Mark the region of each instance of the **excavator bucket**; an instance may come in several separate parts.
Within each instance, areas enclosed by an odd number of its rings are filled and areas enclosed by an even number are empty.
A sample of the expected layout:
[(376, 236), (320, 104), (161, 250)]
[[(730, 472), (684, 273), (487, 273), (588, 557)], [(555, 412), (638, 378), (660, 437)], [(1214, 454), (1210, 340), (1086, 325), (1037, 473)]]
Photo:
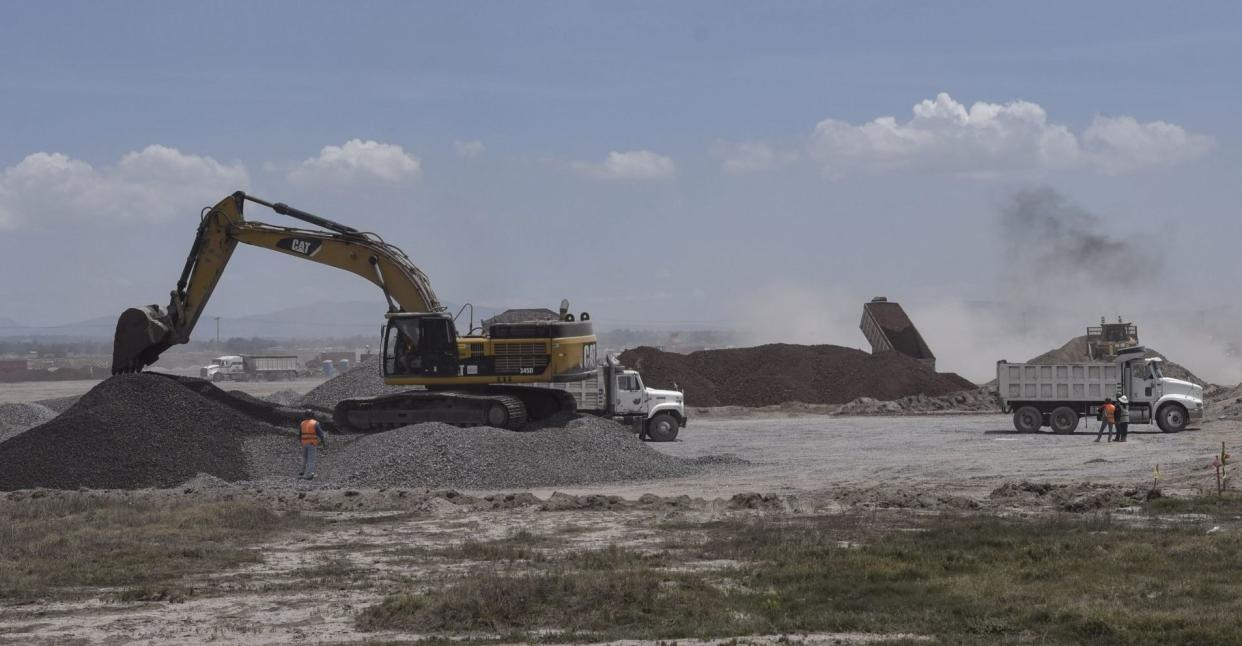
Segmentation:
[(172, 322), (168, 315), (157, 305), (152, 305), (142, 308), (131, 308), (124, 311), (118, 319), (114, 340), (112, 374), (139, 372), (146, 366), (155, 362), (163, 351), (172, 345)]

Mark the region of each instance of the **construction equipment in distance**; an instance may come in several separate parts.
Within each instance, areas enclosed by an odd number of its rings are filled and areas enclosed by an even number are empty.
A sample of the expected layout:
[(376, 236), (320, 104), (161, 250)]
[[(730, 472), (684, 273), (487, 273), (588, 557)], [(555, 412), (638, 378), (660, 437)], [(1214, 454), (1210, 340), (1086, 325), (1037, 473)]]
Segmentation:
[[(191, 249), (166, 310), (157, 305), (128, 309), (119, 316), (114, 342), (112, 374), (142, 371), (171, 346), (188, 341), (238, 242), (353, 272), (380, 287), (388, 303), (381, 360), (385, 384), (425, 387), (391, 395), (342, 400), (332, 415), (338, 426), (361, 431), (382, 430), (422, 422), (437, 421), (462, 426), (484, 425), (518, 430), (528, 421), (575, 409), (574, 397), (563, 390), (526, 385), (543, 382), (568, 382), (591, 378), (597, 369), (596, 340), (587, 312), (576, 320), (563, 300), (558, 320), (493, 324), (487, 331), (473, 327), (459, 335), (454, 316), (441, 305), (426, 276), (401, 249), (377, 236), (279, 203), (271, 203), (239, 191), (204, 209)], [(253, 202), (320, 228), (306, 229), (277, 226), (243, 219), (244, 203)]]
[(1117, 323), (1107, 323), (1102, 316), (1099, 327), (1088, 327), (1086, 339), (1088, 355), (1091, 359), (1104, 361), (1116, 359), (1119, 351), (1124, 349), (1137, 346), (1139, 342), (1136, 324), (1125, 322), (1119, 315)]

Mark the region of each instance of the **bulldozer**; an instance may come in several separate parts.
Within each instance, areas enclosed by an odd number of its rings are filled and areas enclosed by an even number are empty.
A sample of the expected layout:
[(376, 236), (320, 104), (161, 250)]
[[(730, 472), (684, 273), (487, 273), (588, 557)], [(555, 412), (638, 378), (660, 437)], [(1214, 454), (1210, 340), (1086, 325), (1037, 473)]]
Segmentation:
[[(593, 376), (598, 366), (595, 337), (588, 312), (575, 317), (563, 300), (556, 320), (498, 323), (458, 333), (456, 318), (440, 303), (427, 277), (401, 249), (380, 237), (280, 203), (273, 203), (239, 191), (202, 210), (194, 241), (166, 309), (156, 305), (126, 309), (119, 317), (115, 331), (112, 374), (140, 372), (173, 345), (187, 343), (239, 242), (355, 273), (381, 289), (388, 305), (383, 327), (381, 368), (386, 385), (422, 387), (389, 395), (343, 400), (333, 410), (333, 421), (340, 427), (357, 431), (379, 431), (415, 423), (436, 421), (461, 426), (490, 426), (517, 430), (529, 421), (576, 409), (574, 397), (563, 390), (532, 385), (585, 380)], [(243, 212), (249, 202), (317, 227), (313, 229), (273, 225), (244, 219)]]

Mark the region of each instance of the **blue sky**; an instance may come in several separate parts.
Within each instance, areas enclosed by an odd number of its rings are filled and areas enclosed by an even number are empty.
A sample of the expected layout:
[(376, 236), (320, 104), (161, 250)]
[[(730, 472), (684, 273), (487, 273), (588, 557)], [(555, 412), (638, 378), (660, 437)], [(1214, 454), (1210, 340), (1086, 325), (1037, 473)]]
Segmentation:
[[(0, 316), (37, 326), (104, 315), (135, 303), (162, 302), (180, 267), (199, 207), (238, 187), (379, 232), (408, 250), (446, 300), (503, 305), (555, 304), (563, 295), (617, 325), (719, 325), (749, 330), (753, 339), (864, 344), (856, 326), (862, 300), (881, 293), (908, 304), (946, 365), (975, 377), (988, 372), (999, 346), (1013, 359), (1069, 337), (1101, 314), (1137, 318), (1153, 346), (1209, 360), (1230, 344), (1238, 289), (1236, 260), (1240, 17), (1237, 3), (1038, 3), (385, 3), (44, 3), (5, 4), (0, 38)], [(1109, 278), (1038, 266), (1040, 242), (1018, 244), (998, 226), (1016, 192), (1046, 187), (1094, 218), (1088, 227), (1133, 244)], [(236, 315), (307, 302), (379, 297), (353, 278), (251, 249), (241, 251), (212, 302), (212, 313)]]

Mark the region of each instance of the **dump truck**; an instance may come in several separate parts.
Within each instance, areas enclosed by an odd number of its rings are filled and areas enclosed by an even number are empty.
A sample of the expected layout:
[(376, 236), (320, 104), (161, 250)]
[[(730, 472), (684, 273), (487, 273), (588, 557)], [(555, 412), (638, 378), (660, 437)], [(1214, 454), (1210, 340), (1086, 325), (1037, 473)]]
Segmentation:
[(291, 380), (297, 378), (300, 366), (297, 355), (271, 356), (257, 356), (227, 355), (214, 358), (210, 365), (200, 368), (200, 377), (213, 381), (262, 381)]
[(1180, 432), (1191, 422), (1202, 418), (1204, 413), (1203, 389), (1194, 383), (1162, 376), (1162, 358), (1145, 357), (1145, 347), (1135, 346), (1118, 350), (1114, 363), (1029, 364), (997, 361), (997, 380), (1003, 413), (1012, 413), (1015, 430), (1022, 432), (1034, 432), (1047, 425), (1056, 433), (1073, 433), (1082, 417), (1095, 417), (1106, 398), (1128, 397), (1132, 424), (1156, 423), (1163, 432)]
[(578, 411), (612, 419), (637, 430), (643, 439), (662, 442), (675, 440), (679, 432), (688, 422), (684, 401), (684, 393), (678, 390), (665, 390), (646, 387), (637, 371), (625, 368), (614, 355), (609, 354), (590, 378), (582, 381), (538, 384), (546, 387), (564, 390), (574, 397)]

